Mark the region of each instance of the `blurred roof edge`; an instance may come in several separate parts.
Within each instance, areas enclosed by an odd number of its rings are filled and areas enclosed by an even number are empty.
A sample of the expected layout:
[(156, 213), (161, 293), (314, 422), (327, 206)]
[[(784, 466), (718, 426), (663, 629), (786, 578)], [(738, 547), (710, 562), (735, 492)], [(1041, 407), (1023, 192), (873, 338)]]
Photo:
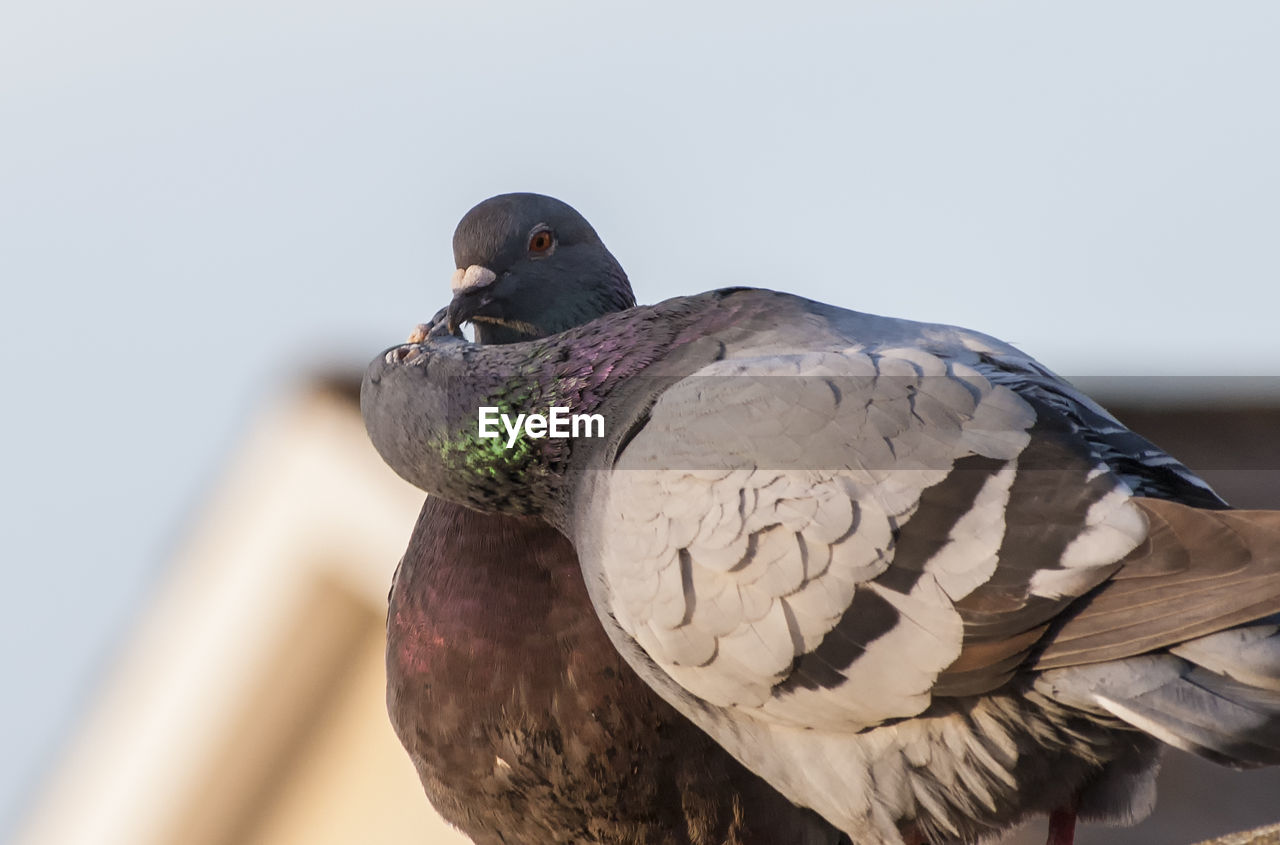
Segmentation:
[(465, 842), (445, 826), (426, 801), (412, 766), (391, 730), (383, 701), (383, 630), (387, 589), (423, 496), (388, 470), (368, 443), (358, 411), (358, 380), (338, 371), (311, 376), (264, 409), (239, 445), (167, 568), (166, 573), (59, 759), (52, 764), (13, 840), (18, 845), (95, 845), (106, 842), (200, 845), (290, 841), (315, 843), (420, 841), (426, 830), (439, 842)]

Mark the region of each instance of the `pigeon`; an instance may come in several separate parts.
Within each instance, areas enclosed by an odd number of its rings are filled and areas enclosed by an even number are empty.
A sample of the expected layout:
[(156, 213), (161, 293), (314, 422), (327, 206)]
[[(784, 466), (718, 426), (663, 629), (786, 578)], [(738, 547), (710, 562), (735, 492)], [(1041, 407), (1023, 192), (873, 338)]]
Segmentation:
[[(1028, 818), (1048, 813), (1051, 844), (1071, 843), (1076, 818), (1126, 824), (1149, 813), (1162, 743), (1240, 768), (1280, 764), (1280, 512), (1232, 510), (1202, 480), (1025, 353), (978, 331), (864, 314), (765, 289), (732, 288), (621, 311), (542, 340), (481, 347), (450, 336), (392, 348), (370, 363), (361, 389), (362, 412), (371, 442), (394, 471), (425, 491), (481, 511), (541, 519), (562, 532), (575, 547), (592, 603), (615, 648), (647, 684), (753, 772), (863, 845), (966, 843), (990, 838)], [(481, 421), (498, 412), (515, 435), (491, 438)]]
[[(387, 625), (387, 701), (392, 724), (415, 765), (428, 797), (444, 818), (480, 845), (503, 843), (627, 843), (631, 845), (760, 845), (781, 842), (833, 845), (841, 834), (812, 811), (798, 807), (739, 762), (646, 685), (614, 648), (592, 608), (575, 550), (561, 533), (537, 518), (478, 512), (431, 495), (426, 500), (392, 584)], [(464, 322), (472, 322), (477, 343), (498, 344), (545, 336), (635, 304), (626, 275), (587, 221), (571, 207), (550, 197), (510, 193), (488, 199), (465, 214), (454, 235), (454, 300), (414, 336), (456, 332)]]

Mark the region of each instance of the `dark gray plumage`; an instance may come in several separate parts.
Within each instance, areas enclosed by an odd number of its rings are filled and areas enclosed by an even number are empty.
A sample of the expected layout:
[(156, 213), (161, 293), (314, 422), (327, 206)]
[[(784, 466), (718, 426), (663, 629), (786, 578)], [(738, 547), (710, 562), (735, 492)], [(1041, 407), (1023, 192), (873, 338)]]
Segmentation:
[(491, 197), (470, 210), (459, 223), (452, 240), (457, 269), (453, 282), (453, 299), (445, 312), (450, 329), (469, 321), (475, 325), (477, 343), (507, 343), (543, 337), (636, 304), (624, 271), (585, 218), (560, 200), (538, 194), (514, 193)]
[[(443, 816), (481, 845), (500, 843), (611, 843), (631, 845), (764, 845), (781, 842), (832, 845), (840, 835), (813, 812), (797, 807), (752, 773), (649, 688), (622, 659), (594, 614), (575, 552), (561, 533), (538, 519), (480, 513), (433, 496), (426, 499), (389, 596), (387, 665), (388, 707), (394, 727), (420, 774), (427, 795)], [(470, 278), (439, 317), (442, 323), (472, 320), (479, 343), (498, 343), (548, 335), (634, 304), (626, 275), (582, 216), (563, 202), (535, 194), (507, 194), (481, 202), (463, 218), (453, 239), (459, 280)], [(530, 245), (540, 231), (550, 240)]]
[[(1230, 511), (1197, 477), (1015, 348), (975, 332), (860, 314), (770, 291), (733, 289), (630, 310), (541, 341), (488, 349), (453, 340), (396, 348), (370, 364), (361, 403), (371, 438), (389, 464), (413, 484), (476, 508), (538, 516), (566, 533), (579, 553), (593, 602), (614, 644), (641, 677), (752, 770), (862, 843), (974, 841), (1037, 813), (1121, 820), (1145, 816), (1153, 802), (1158, 739), (1237, 766), (1280, 764), (1280, 512)], [(479, 405), (532, 411), (557, 406), (605, 416), (605, 438), (522, 437), (508, 450), (476, 436)]]

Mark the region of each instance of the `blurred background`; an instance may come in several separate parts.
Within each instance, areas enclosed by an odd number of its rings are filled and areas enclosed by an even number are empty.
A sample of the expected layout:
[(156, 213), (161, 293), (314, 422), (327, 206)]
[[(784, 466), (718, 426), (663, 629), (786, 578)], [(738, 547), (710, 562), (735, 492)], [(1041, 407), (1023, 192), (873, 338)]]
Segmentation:
[[(0, 628), (0, 837), (24, 843), (447, 842), (389, 728), (382, 704), (382, 629), (386, 589), (422, 498), (384, 469), (363, 439), (351, 382), (364, 363), (446, 302), (453, 225), (473, 203), (498, 192), (531, 189), (565, 198), (589, 218), (630, 274), (642, 303), (731, 284), (767, 285), (865, 311), (966, 325), (1014, 342), (1093, 392), (1129, 423), (1198, 468), (1236, 505), (1280, 507), (1280, 199), (1280, 7), (1266, 2), (694, 4), (479, 3), (22, 0), (0, 4), (0, 270), (5, 304), (0, 349), (10, 388), (3, 415)], [(1125, 833), (1086, 828), (1081, 842), (1177, 843), (1277, 819), (1280, 775), (1231, 774), (1172, 755), (1155, 818)]]

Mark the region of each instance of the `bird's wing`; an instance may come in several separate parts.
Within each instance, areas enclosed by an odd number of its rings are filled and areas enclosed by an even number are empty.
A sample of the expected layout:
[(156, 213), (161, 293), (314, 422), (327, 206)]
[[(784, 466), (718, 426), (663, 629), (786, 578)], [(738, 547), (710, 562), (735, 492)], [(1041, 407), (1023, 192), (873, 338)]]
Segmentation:
[(714, 363), (668, 388), (648, 411), (648, 419), (619, 453), (596, 514), (607, 523), (590, 564), (607, 585), (608, 612), (662, 670), (697, 698), (782, 724), (852, 731), (921, 712), (935, 695), (970, 694), (998, 687), (1024, 661), (1059, 611), (1107, 579), (1147, 534), (1147, 522), (1127, 486), (1060, 412), (989, 377), (969, 360), (911, 346), (736, 357)]
[(1042, 640), (1032, 665), (1039, 670), (1121, 659), (1170, 646), (1280, 612), (1280, 512), (1230, 510), (1206, 483), (1171, 456), (1126, 427), (1089, 398), (1033, 360), (1019, 353), (989, 351), (981, 354), (976, 365), (991, 381), (1009, 386), (1033, 406), (1041, 420), (1055, 419), (1070, 437), (1084, 442), (1132, 491), (1149, 528), (1142, 544), (1125, 557), (1116, 573), (1054, 620), (1053, 630)]
[(1030, 401), (1043, 406), (1045, 413), (1056, 416), (1090, 446), (1101, 459), (1139, 496), (1172, 500), (1203, 508), (1220, 509), (1228, 506), (1205, 482), (1172, 456), (1125, 426), (1097, 403), (1033, 359), (1012, 349), (988, 348), (977, 354), (975, 366), (994, 382), (1007, 385)]

